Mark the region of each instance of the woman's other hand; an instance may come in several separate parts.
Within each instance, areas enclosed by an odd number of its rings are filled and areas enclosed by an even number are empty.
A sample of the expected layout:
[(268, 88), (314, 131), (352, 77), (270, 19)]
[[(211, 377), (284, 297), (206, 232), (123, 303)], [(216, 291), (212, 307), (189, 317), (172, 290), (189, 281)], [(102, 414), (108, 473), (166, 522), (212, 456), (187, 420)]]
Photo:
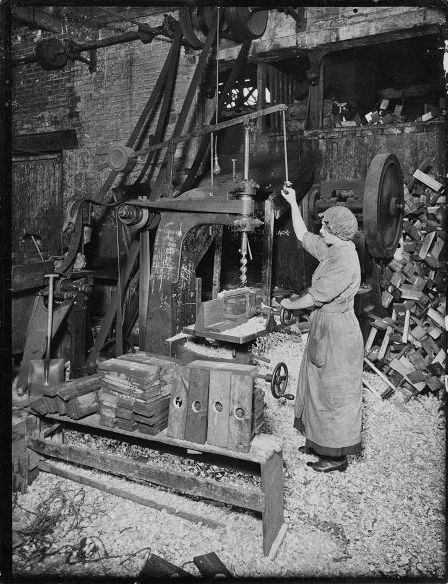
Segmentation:
[(287, 298), (283, 299), (280, 303), (282, 307), (288, 310), (294, 310), (295, 308), (295, 302), (298, 298), (298, 296), (295, 296), (295, 298)]

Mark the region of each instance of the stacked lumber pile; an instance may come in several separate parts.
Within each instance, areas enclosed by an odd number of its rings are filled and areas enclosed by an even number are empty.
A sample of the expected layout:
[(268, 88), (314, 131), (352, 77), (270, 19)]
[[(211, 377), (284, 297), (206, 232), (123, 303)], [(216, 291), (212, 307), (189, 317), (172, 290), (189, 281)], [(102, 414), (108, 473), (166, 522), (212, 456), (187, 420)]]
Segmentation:
[(44, 388), (44, 393), (30, 403), (31, 408), (36, 412), (42, 415), (51, 414), (55, 414), (66, 415), (73, 419), (80, 419), (98, 411), (97, 392), (100, 386), (102, 376), (97, 374), (65, 382), (57, 385)]
[(166, 428), (172, 383), (178, 374), (178, 367), (174, 361), (144, 352), (125, 355), (99, 363), (98, 370), (102, 374), (101, 387), (98, 396), (100, 424), (109, 427), (117, 427), (124, 430), (131, 431), (137, 430), (143, 433), (154, 435)]
[(424, 172), (430, 167), (426, 160), (414, 173), (411, 179), (405, 186), (405, 203), (402, 245), (383, 271), (381, 282), (383, 307), (389, 310), (390, 317), (373, 316), (372, 327), (365, 346), (367, 363), (387, 380), (389, 387), (383, 394), (383, 398), (387, 398), (397, 389), (404, 391), (406, 400), (422, 392), (431, 392), (441, 398), (445, 395), (445, 384), (446, 335), (447, 325), (446, 316), (445, 213), (446, 198), (443, 192), (443, 185)]
[(219, 447), (246, 452), (250, 450), (251, 440), (260, 429), (264, 419), (264, 391), (254, 386), (254, 380), (258, 373), (256, 366), (213, 361), (196, 360), (181, 369), (181, 374), (172, 388), (169, 412), (167, 434), (172, 437), (200, 444), (206, 443)]

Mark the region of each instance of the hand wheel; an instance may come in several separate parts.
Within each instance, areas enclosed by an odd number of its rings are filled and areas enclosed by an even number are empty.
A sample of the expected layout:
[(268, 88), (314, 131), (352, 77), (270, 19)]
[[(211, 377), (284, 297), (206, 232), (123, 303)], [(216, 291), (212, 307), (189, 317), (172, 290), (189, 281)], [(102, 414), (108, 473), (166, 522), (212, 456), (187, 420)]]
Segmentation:
[(281, 309), (280, 316), (280, 320), (281, 324), (285, 326), (289, 325), (292, 321), (293, 319), (293, 311), (282, 307)]
[(294, 396), (291, 394), (285, 394), (286, 389), (288, 381), (288, 370), (286, 364), (281, 362), (276, 365), (273, 371), (271, 378), (271, 391), (273, 396), (277, 399), (283, 397), (289, 400), (293, 400)]

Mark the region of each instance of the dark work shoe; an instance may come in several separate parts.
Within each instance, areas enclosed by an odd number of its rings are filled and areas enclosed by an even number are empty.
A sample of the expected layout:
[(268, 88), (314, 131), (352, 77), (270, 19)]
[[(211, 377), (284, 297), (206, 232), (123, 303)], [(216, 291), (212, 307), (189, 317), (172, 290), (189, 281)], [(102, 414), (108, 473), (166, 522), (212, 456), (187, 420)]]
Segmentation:
[(338, 471), (342, 472), (346, 470), (348, 466), (348, 462), (346, 457), (340, 459), (333, 459), (321, 458), (316, 462), (308, 462), (307, 465), (317, 472), (327, 472)]
[(317, 457), (317, 454), (311, 447), (303, 445), (298, 448), (299, 452), (303, 454), (312, 455), (316, 455)]

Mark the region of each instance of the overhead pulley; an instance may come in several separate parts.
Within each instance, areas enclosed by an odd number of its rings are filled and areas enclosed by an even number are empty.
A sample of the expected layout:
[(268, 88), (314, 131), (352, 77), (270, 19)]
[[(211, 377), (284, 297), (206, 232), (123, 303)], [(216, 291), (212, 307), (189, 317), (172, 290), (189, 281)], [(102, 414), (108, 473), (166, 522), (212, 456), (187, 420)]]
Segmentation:
[[(240, 43), (249, 40), (259, 38), (264, 34), (268, 20), (268, 10), (259, 7), (242, 6), (238, 7), (224, 7), (220, 15), (220, 37)], [(206, 37), (212, 24), (216, 19), (216, 8), (212, 6), (202, 6), (198, 7), (184, 7), (179, 9), (179, 20), (185, 40), (190, 44), (192, 48), (199, 49), (203, 47)]]
[(46, 70), (55, 70), (63, 67), (66, 65), (68, 58), (68, 53), (63, 43), (59, 39), (53, 38), (45, 39), (38, 42), (35, 47), (35, 56), (38, 63)]

